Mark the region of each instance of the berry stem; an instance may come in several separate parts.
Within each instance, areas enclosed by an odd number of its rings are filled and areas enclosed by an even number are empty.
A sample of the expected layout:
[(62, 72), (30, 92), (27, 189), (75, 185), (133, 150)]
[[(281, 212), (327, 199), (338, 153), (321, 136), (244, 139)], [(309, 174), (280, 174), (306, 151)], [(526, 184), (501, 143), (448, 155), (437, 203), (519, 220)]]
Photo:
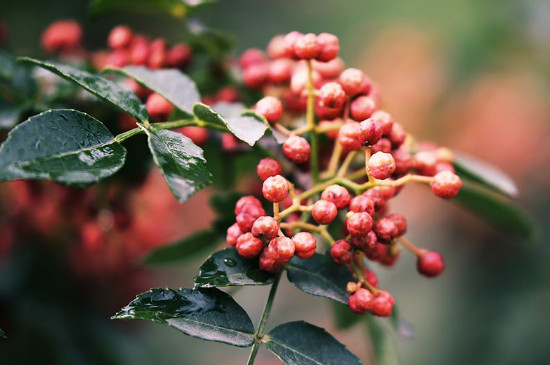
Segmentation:
[(338, 167), (338, 163), (340, 159), (342, 152), (342, 148), (341, 144), (336, 141), (334, 144), (334, 146), (327, 170), (322, 175), (326, 178), (330, 178), (334, 177), (337, 171)]
[(279, 203), (273, 203), (273, 210), (274, 220), (275, 218), (278, 222), (280, 219), (279, 214), (280, 216), (280, 208)]
[(263, 333), (270, 313), (275, 296), (281, 276), (281, 272), (275, 276), (275, 277), (269, 293), (267, 301), (263, 311), (261, 319), (258, 326), (258, 329), (255, 334), (255, 341), (248, 359), (247, 365), (251, 365), (254, 364), (255, 359), (264, 335)]
[[(182, 119), (178, 120), (148, 124), (143, 123), (143, 126), (148, 127), (152, 127), (156, 129), (167, 129), (178, 128), (188, 126), (195, 126), (217, 130), (224, 131), (228, 130), (223, 126), (210, 123), (199, 120), (191, 119)], [(117, 142), (122, 142), (127, 139), (132, 137), (135, 135), (144, 133), (144, 129), (137, 127), (119, 134), (113, 139)]]
[(308, 60), (307, 65), (307, 73), (308, 77), (307, 82), (307, 91), (308, 95), (307, 102), (307, 112), (306, 116), (307, 124), (311, 131), (310, 141), (311, 147), (311, 155), (310, 159), (311, 167), (312, 178), (314, 184), (318, 183), (319, 179), (318, 152), (318, 135), (315, 129), (315, 114), (314, 116), (315, 91), (313, 83), (313, 69), (311, 60)]
[(415, 255), (419, 257), (423, 256), (425, 252), (424, 250), (417, 247), (404, 237), (398, 237), (397, 239), (401, 244)]
[(274, 128), (278, 131), (284, 135), (288, 137), (295, 133), (293, 132), (295, 131), (291, 131), (279, 123), (275, 123)]
[(368, 179), (367, 181), (370, 182), (372, 182), (376, 180), (372, 177), (368, 163), (372, 153), (372, 147), (370, 146), (366, 146), (368, 147), (364, 147), (365, 168), (366, 175)]
[(356, 151), (351, 151), (353, 152), (349, 152), (341, 166), (337, 174), (337, 177), (341, 178), (345, 176), (348, 170), (351, 163), (356, 155)]

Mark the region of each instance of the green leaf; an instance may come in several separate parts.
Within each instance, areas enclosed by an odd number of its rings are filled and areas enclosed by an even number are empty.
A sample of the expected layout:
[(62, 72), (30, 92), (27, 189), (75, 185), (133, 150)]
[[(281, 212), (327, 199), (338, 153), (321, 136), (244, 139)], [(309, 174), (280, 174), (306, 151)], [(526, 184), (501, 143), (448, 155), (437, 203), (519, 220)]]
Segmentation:
[(266, 347), (280, 359), (284, 364), (291, 365), (361, 365), (360, 359), (323, 329), (302, 321), (296, 321), (283, 324), (270, 331), (267, 338)]
[(127, 152), (124, 147), (114, 140), (113, 136), (101, 122), (82, 112), (74, 110), (59, 109), (47, 111), (32, 117), (11, 130), (6, 140), (0, 147), (0, 181), (19, 179), (38, 179), (51, 180), (71, 185), (87, 185), (98, 181), (113, 174), (123, 166)]
[(268, 127), (261, 117), (252, 112), (245, 112), (238, 116), (225, 119), (217, 112), (205, 104), (198, 103), (193, 106), (193, 113), (199, 120), (216, 125), (222, 125), (229, 129), (229, 131), (241, 140), (252, 146), (263, 136)]
[(466, 208), (470, 210), (502, 230), (525, 238), (532, 239), (535, 234), (535, 227), (532, 218), (521, 208), (512, 201), (501, 195), (497, 194), (471, 182), (465, 181), (458, 195), (454, 200)]
[(140, 84), (148, 88), (161, 95), (181, 110), (185, 112), (189, 115), (192, 115), (193, 104), (200, 102), (200, 96), (195, 84), (189, 77), (178, 70), (174, 69), (152, 70), (142, 66), (127, 66), (121, 69), (115, 68), (109, 68), (104, 71), (109, 72), (116, 72), (127, 76), (133, 79)]
[(254, 326), (244, 309), (227, 294), (215, 288), (206, 289), (202, 288), (196, 290), (184, 289), (175, 290), (171, 289), (153, 289), (139, 295), (131, 302), (112, 317), (112, 319), (123, 319), (128, 320), (139, 319), (152, 321), (170, 326), (188, 335), (210, 341), (220, 342), (240, 347), (248, 347), (254, 343)]
[(147, 121), (149, 117), (145, 107), (137, 97), (137, 96), (130, 91), (124, 89), (119, 85), (98, 75), (83, 71), (73, 67), (56, 63), (40, 61), (35, 59), (24, 57), (18, 61), (30, 63), (50, 71), (70, 81), (75, 83), (96, 96), (108, 103), (142, 122)]
[(341, 329), (347, 329), (351, 327), (360, 321), (364, 320), (365, 315), (360, 315), (355, 313), (350, 310), (348, 306), (343, 306), (333, 301), (332, 306), (331, 305), (336, 328)]
[(399, 361), (397, 349), (395, 341), (388, 326), (384, 325), (378, 318), (375, 318), (371, 315), (366, 315), (365, 318), (374, 350), (377, 364), (380, 365), (398, 365)]
[(144, 259), (144, 263), (151, 265), (160, 265), (169, 264), (180, 261), (212, 248), (222, 242), (223, 238), (217, 233), (208, 230), (204, 230), (171, 244), (159, 247), (148, 254)]
[(503, 172), (494, 166), (473, 157), (460, 153), (454, 152), (455, 157), (453, 163), (453, 164), (458, 174), (466, 178), (477, 182), (491, 189), (510, 197), (517, 197), (519, 191), (511, 178)]
[(344, 304), (348, 304), (348, 294), (346, 291), (346, 284), (350, 281), (354, 280), (351, 274), (345, 266), (337, 264), (329, 255), (317, 254), (311, 258), (303, 260), (295, 256), (290, 262), (287, 274), (289, 281), (293, 283), (297, 288), (309, 294), (328, 298)]
[(1, 328), (0, 330), (0, 338), (6, 339), (7, 337), (5, 333)]
[(24, 101), (32, 96), (36, 92), (37, 86), (35, 81), (32, 77), (29, 68), (17, 63), (15, 58), (10, 54), (0, 49), (0, 91), (4, 91), (13, 94), (15, 98), (21, 101)]
[(189, 12), (193, 10), (216, 2), (213, 0), (130, 0), (93, 0), (90, 4), (89, 8), (92, 15), (96, 16), (112, 12), (133, 12), (149, 14), (152, 13), (161, 13), (170, 15), (177, 18), (185, 18)]
[(252, 260), (244, 258), (238, 254), (234, 247), (230, 247), (214, 253), (200, 266), (199, 273), (194, 279), (195, 285), (199, 287), (215, 287), (236, 286), (259, 285), (267, 285), (273, 283), (273, 275), (261, 270), (258, 266), (258, 260)]
[(160, 167), (162, 173), (172, 193), (180, 202), (184, 202), (196, 192), (210, 184), (211, 180), (211, 174), (207, 171), (202, 149), (194, 144), (191, 139), (179, 133), (167, 130), (158, 130), (151, 127), (142, 127), (148, 136), (149, 146), (156, 165)]
[(20, 106), (10, 104), (0, 99), (0, 129), (9, 129), (16, 125), (24, 109)]

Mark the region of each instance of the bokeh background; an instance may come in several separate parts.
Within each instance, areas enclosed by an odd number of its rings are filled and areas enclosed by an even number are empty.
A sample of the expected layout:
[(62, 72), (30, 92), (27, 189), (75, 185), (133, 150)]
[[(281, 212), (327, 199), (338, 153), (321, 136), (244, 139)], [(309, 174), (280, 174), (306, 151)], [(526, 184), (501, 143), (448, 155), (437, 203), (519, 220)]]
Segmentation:
[[(546, 0), (491, 0), (297, 1), (222, 0), (197, 14), (204, 23), (234, 36), (238, 53), (250, 47), (264, 48), (273, 35), (293, 31), (334, 33), (340, 37), (343, 58), (349, 66), (361, 68), (380, 86), (385, 109), (420, 139), (429, 139), (487, 160), (513, 176), (521, 191), (519, 202), (534, 218), (539, 228), (535, 240), (528, 241), (502, 233), (451, 203), (434, 199), (426, 188), (409, 186), (394, 202), (393, 209), (402, 213), (410, 220), (408, 237), (417, 244), (442, 251), (449, 269), (435, 281), (416, 276), (414, 258), (406, 254), (394, 270), (375, 267), (383, 287), (389, 288), (396, 296), (403, 317), (414, 326), (413, 338), (395, 337), (397, 356), (403, 365), (460, 364), (550, 364), (550, 225), (550, 75), (550, 3)], [(0, 342), (1, 364), (244, 364), (249, 351), (193, 339), (168, 328), (148, 323), (113, 322), (107, 318), (149, 286), (189, 287), (203, 256), (174, 267), (141, 269), (130, 277), (104, 275), (76, 276), (58, 262), (65, 253), (52, 244), (30, 246), (17, 242), (2, 248), (0, 267), (0, 326), (10, 338)], [(105, 47), (105, 38), (112, 27), (123, 22), (142, 33), (176, 39), (181, 32), (180, 21), (161, 15), (114, 14), (95, 19), (88, 16), (86, 0), (21, 0), (2, 3), (0, 16), (8, 27), (7, 48), (16, 55), (39, 55), (40, 33), (54, 20), (73, 18), (84, 24), (86, 44), (91, 49)], [(177, 204), (157, 174), (151, 174), (133, 203), (140, 223), (140, 235), (146, 240), (138, 250), (145, 250), (207, 226), (213, 215), (206, 204), (211, 191), (205, 190), (183, 206)], [(326, 328), (369, 364), (374, 363), (365, 325), (360, 324), (347, 331), (337, 330), (329, 301), (307, 296), (283, 281), (270, 321), (271, 325), (300, 318)], [(244, 288), (234, 294), (256, 323), (267, 295), (267, 288)], [(25, 224), (40, 224), (45, 209), (55, 215), (55, 208), (43, 202)], [(278, 364), (278, 359), (262, 349), (257, 364)], [(73, 266), (82, 267), (91, 258), (80, 256), (71, 261)], [(5, 204), (15, 197), (0, 193)]]

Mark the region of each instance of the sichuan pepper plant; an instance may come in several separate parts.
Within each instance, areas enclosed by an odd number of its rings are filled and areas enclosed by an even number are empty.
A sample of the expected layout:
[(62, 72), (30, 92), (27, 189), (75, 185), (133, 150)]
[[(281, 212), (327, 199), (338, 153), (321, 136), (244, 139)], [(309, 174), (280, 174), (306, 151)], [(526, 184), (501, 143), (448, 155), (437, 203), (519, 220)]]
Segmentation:
[[(377, 86), (362, 70), (345, 67), (339, 56), (340, 43), (336, 35), (292, 32), (274, 37), (265, 52), (256, 48), (243, 52), (236, 65), (224, 58), (213, 68), (216, 75), (223, 75), (224, 85), (214, 86), (215, 78), (202, 79), (198, 86), (185, 72), (196, 50), (187, 44), (166, 45), (165, 40), (150, 41), (125, 26), (117, 26), (108, 37), (109, 49), (85, 54), (87, 67), (23, 57), (16, 61), (2, 54), (4, 62), (25, 76), (29, 66), (48, 71), (67, 81), (72, 90), (77, 86), (122, 113), (116, 136), (94, 116), (75, 109), (48, 109), (13, 127), (0, 148), (0, 181), (23, 179), (46, 180), (83, 188), (118, 173), (128, 156), (124, 144), (144, 134), (150, 153), (175, 198), (182, 203), (214, 180), (224, 182), (227, 164), (243, 156), (252, 156), (254, 164), (258, 187), (244, 194), (229, 190), (213, 196), (212, 204), (218, 216), (213, 228), (151, 252), (144, 261), (153, 265), (180, 259), (202, 248), (225, 240), (227, 247), (211, 254), (200, 267), (192, 289), (153, 289), (140, 295), (114, 315), (113, 319), (143, 319), (170, 326), (190, 336), (250, 349), (248, 364), (253, 364), (260, 346), (264, 345), (286, 364), (361, 364), (360, 360), (321, 327), (301, 321), (284, 323), (267, 332), (268, 319), (283, 271), (298, 290), (338, 302), (337, 313), (345, 322), (351, 312), (365, 316), (375, 337), (384, 330), (370, 317), (389, 317), (396, 327), (402, 326), (391, 289), (381, 285), (371, 267), (375, 264), (391, 267), (397, 263), (403, 249), (417, 258), (417, 272), (426, 277), (436, 277), (444, 271), (446, 265), (441, 254), (418, 247), (406, 238), (407, 218), (390, 210), (389, 203), (407, 184), (424, 184), (439, 198), (456, 200), (513, 231), (527, 236), (530, 224), (508, 200), (517, 193), (511, 180), (493, 168), (430, 142), (419, 142), (383, 108)], [(53, 24), (42, 36), (43, 49), (59, 56), (66, 52), (82, 52), (78, 24), (69, 21)], [(220, 287), (271, 285), (260, 323), (255, 327), (245, 310)], [(13, 87), (12, 104), (30, 98)]]

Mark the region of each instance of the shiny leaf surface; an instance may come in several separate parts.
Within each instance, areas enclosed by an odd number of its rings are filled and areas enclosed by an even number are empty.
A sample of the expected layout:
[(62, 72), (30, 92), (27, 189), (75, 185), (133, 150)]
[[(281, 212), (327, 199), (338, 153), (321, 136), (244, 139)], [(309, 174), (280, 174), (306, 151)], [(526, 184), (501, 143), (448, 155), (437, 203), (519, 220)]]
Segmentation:
[(51, 180), (71, 185), (88, 185), (113, 174), (123, 166), (127, 152), (124, 147), (115, 141), (113, 136), (102, 123), (87, 114), (73, 110), (59, 109), (48, 111), (32, 117), (11, 130), (6, 141), (0, 147), (0, 181), (19, 179), (36, 179)]
[(227, 294), (215, 288), (203, 289), (196, 290), (186, 289), (175, 290), (171, 289), (152, 289), (140, 295), (117, 313), (111, 318), (130, 320), (139, 319), (152, 321), (170, 326), (188, 335), (210, 341), (220, 342), (241, 347), (246, 347), (252, 345), (254, 341), (254, 327), (249, 317), (242, 307)]

